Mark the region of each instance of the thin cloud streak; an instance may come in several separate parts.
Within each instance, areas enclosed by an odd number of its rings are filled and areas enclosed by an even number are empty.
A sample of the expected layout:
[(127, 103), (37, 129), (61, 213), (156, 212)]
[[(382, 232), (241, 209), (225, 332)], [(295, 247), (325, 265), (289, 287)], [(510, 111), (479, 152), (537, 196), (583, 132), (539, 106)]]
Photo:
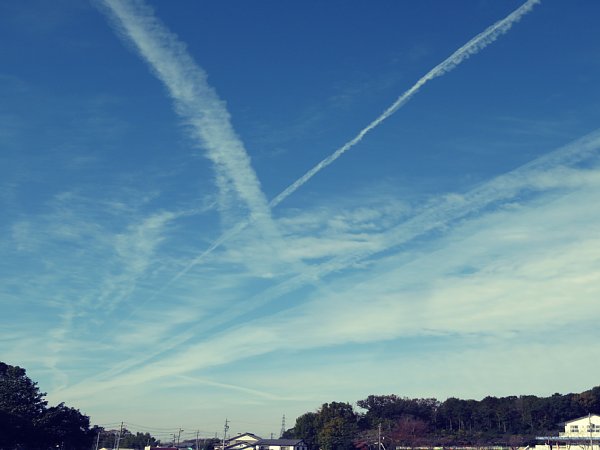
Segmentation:
[(178, 375), (177, 378), (186, 381), (190, 384), (202, 384), (206, 385), (230, 390), (250, 394), (255, 396), (264, 398), (272, 400), (292, 400), (292, 397), (283, 397), (279, 396), (266, 392), (254, 389), (249, 388), (242, 386), (218, 382), (202, 378), (197, 377), (193, 377), (185, 375)]
[(451, 56), (435, 67), (419, 80), (376, 119), (360, 131), (356, 136), (320, 162), (269, 202), (272, 208), (278, 205), (324, 168), (331, 164), (344, 153), (357, 144), (372, 130), (378, 126), (410, 100), (428, 81), (441, 76), (452, 70), (465, 60), (481, 51), (503, 34), (509, 31), (511, 27), (533, 8), (540, 0), (529, 0), (506, 17), (486, 29), (457, 50)]
[[(109, 378), (167, 352), (187, 342), (195, 336), (198, 330), (215, 330), (231, 321), (287, 294), (334, 273), (363, 262), (374, 256), (409, 243), (418, 237), (440, 230), (444, 230), (460, 221), (523, 195), (528, 195), (555, 189), (567, 189), (579, 187), (597, 179), (597, 174), (578, 171), (571, 168), (596, 157), (600, 148), (600, 129), (576, 141), (496, 178), (464, 194), (447, 195), (431, 203), (411, 218), (383, 232), (377, 232), (365, 237), (365, 241), (358, 251), (346, 251), (320, 264), (307, 268), (292, 278), (268, 288), (248, 298), (234, 310), (212, 317), (210, 325), (204, 323), (185, 328), (185, 332), (170, 336), (162, 341), (149, 352), (120, 366), (112, 367), (111, 371), (93, 376), (99, 380)], [(296, 244), (292, 236), (288, 240), (291, 252)]]
[(227, 199), (233, 190), (249, 209), (249, 216), (225, 232), (201, 254), (194, 258), (148, 299), (152, 299), (163, 293), (207, 255), (252, 224), (257, 224), (265, 245), (271, 247), (277, 257), (283, 252), (282, 239), (271, 216), (271, 211), (243, 144), (234, 131), (225, 105), (216, 92), (207, 82), (207, 75), (194, 61), (178, 38), (172, 33), (153, 15), (153, 11), (140, 0), (124, 1), (102, 0), (118, 29), (127, 41), (132, 43), (137, 51), (167, 88), (175, 104), (175, 110), (189, 126), (191, 135), (206, 149), (208, 158), (213, 162), (216, 172), (216, 181), (220, 191), (219, 201), (221, 213), (225, 217), (227, 208), (232, 206)]
[[(222, 196), (226, 196), (232, 186), (236, 193), (249, 209), (252, 220), (260, 224), (271, 235), (276, 235), (267, 200), (261, 189), (259, 180), (251, 166), (249, 157), (242, 143), (233, 129), (225, 104), (214, 90), (207, 82), (207, 75), (193, 60), (181, 42), (154, 16), (152, 10), (140, 1), (102, 0), (121, 34), (134, 45), (137, 51), (167, 88), (175, 104), (175, 110), (188, 126), (192, 137), (206, 149), (207, 156), (215, 166), (217, 183)], [(223, 201), (220, 208), (224, 208)]]
[[(527, 2), (503, 19), (492, 25), (469, 41), (441, 63), (436, 66), (420, 79), (377, 118), (364, 128), (353, 138), (320, 162), (281, 192), (269, 203), (270, 208), (275, 208), (323, 169), (331, 164), (351, 148), (357, 144), (372, 130), (378, 126), (410, 100), (428, 81), (441, 76), (452, 70), (465, 60), (479, 52), (505, 33), (537, 4), (542, 0), (528, 0)], [(237, 235), (255, 220), (251, 218), (240, 222), (234, 227), (221, 235), (210, 246), (187, 265), (181, 272), (176, 275), (176, 280), (186, 273), (224, 243)]]
[(302, 286), (306, 283), (321, 279), (330, 274), (347, 268), (375, 255), (409, 243), (415, 239), (437, 230), (446, 228), (457, 222), (493, 206), (516, 197), (520, 194), (538, 192), (554, 188), (577, 187), (577, 181), (587, 182), (579, 175), (575, 181), (564, 167), (574, 165), (596, 156), (600, 149), (600, 128), (590, 134), (548, 154), (534, 160), (508, 173), (501, 175), (462, 195), (446, 196), (426, 207), (410, 219), (397, 225), (385, 232), (376, 234), (356, 252), (350, 252), (331, 259), (319, 265), (308, 267), (306, 271), (247, 300), (238, 313), (246, 313)]
[[(564, 176), (552, 177), (553, 169), (563, 175), (562, 168), (566, 165), (573, 165), (595, 155), (600, 148), (600, 129), (586, 136), (508, 173), (500, 176), (462, 195), (445, 197), (429, 206), (409, 220), (398, 225), (383, 233), (378, 233), (359, 251), (344, 254), (316, 266), (309, 267), (303, 272), (284, 282), (269, 288), (259, 294), (249, 298), (233, 312), (229, 311), (212, 319), (210, 328), (215, 329), (226, 323), (297, 289), (331, 274), (345, 269), (377, 254), (396, 248), (437, 229), (445, 228), (453, 223), (501, 202), (509, 200), (526, 191), (540, 191), (554, 187), (563, 187), (563, 183), (572, 184), (572, 180)], [(187, 330), (186, 336), (172, 337), (153, 355), (163, 353), (189, 340), (192, 335), (191, 330)]]
[[(597, 173), (578, 173), (570, 168), (597, 156), (600, 149), (600, 129), (591, 134), (505, 174), (495, 178), (463, 195), (447, 196), (429, 206), (412, 218), (383, 233), (377, 233), (369, 246), (358, 252), (345, 254), (313, 267), (291, 279), (267, 289), (261, 293), (249, 298), (233, 312), (213, 317), (209, 328), (202, 324), (204, 330), (216, 329), (226, 323), (265, 304), (330, 274), (347, 268), (376, 254), (396, 248), (432, 231), (452, 226), (483, 212), (490, 212), (491, 208), (512, 200), (518, 196), (550, 191), (554, 189), (570, 189), (598, 185)], [(280, 347), (273, 343), (279, 340), (277, 330), (248, 324), (245, 328), (228, 330), (210, 340), (193, 345), (177, 355), (170, 355), (167, 351), (188, 341), (200, 325), (186, 329), (185, 335), (174, 336), (152, 355), (164, 354), (165, 358), (154, 364), (151, 370), (146, 369), (148, 365), (140, 366), (130, 373), (111, 378), (97, 377), (95, 381), (75, 384), (61, 392), (73, 395), (90, 389), (96, 392), (123, 383), (132, 383), (140, 379), (147, 381), (192, 370), (220, 365), (253, 355), (259, 355)], [(401, 258), (395, 262), (397, 268), (406, 263), (414, 264)], [(227, 352), (206, 350), (212, 348), (227, 348)], [(304, 338), (295, 344), (301, 346), (308, 343)], [(202, 354), (201, 358), (189, 358), (196, 352)], [(296, 328), (304, 329), (309, 325), (304, 323)], [(136, 365), (148, 359), (143, 357)], [(396, 326), (390, 323), (390, 331)], [(351, 336), (356, 331), (348, 331)], [(377, 285), (389, 284), (385, 282)]]

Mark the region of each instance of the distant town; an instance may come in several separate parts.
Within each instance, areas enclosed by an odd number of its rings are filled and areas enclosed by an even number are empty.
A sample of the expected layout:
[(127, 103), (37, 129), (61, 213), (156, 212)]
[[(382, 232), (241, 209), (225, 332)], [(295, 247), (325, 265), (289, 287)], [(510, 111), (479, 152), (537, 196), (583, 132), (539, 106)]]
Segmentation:
[(221, 436), (200, 438), (199, 431), (193, 439), (182, 439), (181, 428), (168, 439), (159, 439), (150, 431), (131, 431), (123, 421), (118, 428), (110, 429), (90, 424), (90, 418), (75, 408), (62, 403), (51, 407), (35, 382), (27, 376), (25, 369), (0, 362), (0, 450), (171, 450), (175, 449), (208, 450), (359, 450), (464, 449), (481, 448), (494, 449), (577, 450), (600, 450), (600, 385), (582, 393), (557, 394), (547, 397), (528, 395), (501, 397), (488, 396), (480, 400), (466, 400), (452, 397), (442, 401), (432, 398), (411, 398), (394, 395), (371, 395), (353, 404), (342, 402), (325, 403), (315, 411), (307, 412), (296, 418), (294, 426), (287, 429), (283, 420), (279, 438), (265, 438), (251, 432), (228, 436), (228, 424), (226, 420)]
[[(459, 450), (473, 450), (478, 449), (501, 450), (524, 449), (539, 450), (568, 450), (572, 447), (576, 450), (597, 450), (600, 439), (600, 415), (590, 414), (564, 422), (562, 431), (558, 435), (544, 436), (538, 436), (534, 445), (517, 446), (486, 445), (440, 446), (429, 446), (425, 445), (411, 446), (394, 445), (389, 439), (385, 443), (385, 436), (382, 436), (378, 426), (377, 442), (357, 441), (353, 448), (374, 450), (378, 449), (383, 450), (440, 450), (445, 448)], [(197, 450), (210, 448), (216, 450), (308, 450), (308, 444), (302, 439), (294, 438), (264, 439), (254, 433), (243, 433), (223, 440), (213, 439), (199, 439), (183, 441), (171, 446), (144, 446), (145, 450)], [(95, 450), (136, 450), (135, 447), (128, 448), (118, 447), (121, 430), (117, 434), (117, 447), (103, 447)], [(335, 450), (340, 447), (330, 447)]]

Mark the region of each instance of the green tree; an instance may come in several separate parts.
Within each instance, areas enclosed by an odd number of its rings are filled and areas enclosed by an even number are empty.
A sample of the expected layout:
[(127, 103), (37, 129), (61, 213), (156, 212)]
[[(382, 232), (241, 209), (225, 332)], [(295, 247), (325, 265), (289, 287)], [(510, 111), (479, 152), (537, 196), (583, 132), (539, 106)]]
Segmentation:
[(355, 448), (354, 441), (357, 436), (358, 428), (355, 422), (350, 421), (341, 416), (336, 416), (326, 421), (318, 432), (318, 441), (321, 449), (328, 450), (351, 450)]
[(296, 419), (295, 426), (291, 429), (290, 433), (286, 433), (286, 438), (292, 438), (302, 439), (306, 444), (309, 450), (317, 450), (319, 447), (317, 437), (319, 426), (317, 419), (317, 413), (309, 412), (300, 416)]
[(63, 449), (76, 449), (89, 447), (93, 434), (90, 429), (89, 417), (81, 414), (77, 409), (65, 406), (62, 402), (59, 405), (46, 409), (39, 420), (37, 425), (43, 433), (46, 444), (54, 446), (59, 446)]
[(366, 399), (360, 400), (356, 403), (359, 407), (366, 410), (364, 417), (364, 421), (368, 427), (373, 428), (377, 427), (381, 423), (388, 422), (393, 425), (403, 418), (411, 418), (433, 423), (435, 422), (439, 403), (435, 398), (421, 398), (411, 399), (406, 397), (402, 398), (395, 395), (370, 395)]
[(351, 405), (347, 403), (338, 402), (324, 403), (317, 413), (316, 421), (318, 425), (318, 429), (317, 438), (319, 447), (325, 450), (351, 450), (355, 448), (354, 442), (358, 435), (358, 418)]
[(47, 403), (44, 399), (45, 394), (40, 392), (37, 384), (27, 377), (25, 369), (0, 362), (0, 449), (7, 449), (36, 446), (39, 433), (35, 426), (44, 413)]
[(124, 429), (122, 433), (120, 443), (120, 447), (127, 448), (142, 449), (146, 446), (158, 446), (158, 441), (148, 433), (144, 433), (138, 432), (135, 434), (131, 433), (128, 429)]
[(304, 440), (309, 450), (316, 450), (320, 448), (326, 450), (349, 450), (355, 448), (354, 441), (358, 436), (357, 416), (350, 404), (338, 402), (324, 403), (317, 412), (312, 412), (306, 413), (296, 419), (295, 427), (285, 433), (287, 437), (293, 437)]
[(61, 403), (54, 407), (47, 407), (47, 403), (44, 398), (45, 393), (40, 392), (36, 382), (27, 377), (25, 369), (0, 362), (0, 450), (26, 449), (31, 450), (43, 450), (53, 447), (60, 447), (64, 450), (88, 450), (91, 445), (93, 434), (89, 428), (89, 418), (73, 408), (68, 407)]

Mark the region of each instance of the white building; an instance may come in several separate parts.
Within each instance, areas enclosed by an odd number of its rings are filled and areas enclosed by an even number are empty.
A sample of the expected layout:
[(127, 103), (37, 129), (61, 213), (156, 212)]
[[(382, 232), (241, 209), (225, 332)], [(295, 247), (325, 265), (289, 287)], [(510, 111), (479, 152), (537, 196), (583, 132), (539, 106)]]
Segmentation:
[(564, 428), (564, 432), (559, 433), (559, 436), (566, 437), (580, 437), (584, 438), (595, 437), (600, 437), (600, 416), (594, 414), (592, 415), (586, 416), (566, 422)]
[(263, 439), (254, 443), (255, 447), (255, 450), (307, 450), (307, 446), (302, 439)]
[(255, 446), (255, 443), (261, 440), (262, 438), (252, 433), (243, 433), (230, 438), (225, 441), (225, 446), (224, 450), (254, 450)]
[(590, 415), (578, 418), (565, 422), (564, 427), (564, 431), (559, 433), (559, 436), (546, 436), (535, 438), (539, 441), (543, 441), (546, 443), (534, 446), (536, 450), (600, 450), (600, 416), (595, 414)]

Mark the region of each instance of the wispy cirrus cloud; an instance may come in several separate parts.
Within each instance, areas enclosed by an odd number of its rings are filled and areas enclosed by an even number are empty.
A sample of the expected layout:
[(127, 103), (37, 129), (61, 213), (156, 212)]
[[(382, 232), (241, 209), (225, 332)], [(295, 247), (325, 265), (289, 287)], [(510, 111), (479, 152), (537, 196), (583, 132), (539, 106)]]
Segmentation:
[[(538, 214), (560, 231), (568, 228), (535, 202), (538, 197), (553, 199), (571, 191), (583, 193), (598, 186), (599, 174), (593, 167), (600, 145), (599, 131), (465, 193), (444, 195), (418, 208), (386, 201), (363, 198), (365, 205), (319, 207), (312, 211), (288, 212), (277, 224), (286, 237), (286, 251), (311, 263), (300, 274), (254, 291), (243, 273), (233, 276), (227, 268), (233, 265), (259, 263), (263, 253), (255, 251), (260, 246), (251, 235), (241, 234), (231, 241), (238, 252), (223, 251), (213, 255), (206, 276), (182, 277), (169, 295), (171, 314), (165, 314), (160, 305), (148, 305), (124, 321), (121, 315), (118, 329), (101, 339), (100, 346), (118, 343), (125, 352), (135, 352), (154, 341), (153, 350), (131, 358), (88, 381), (86, 390), (123, 382), (142, 371), (148, 380), (228, 364), (253, 354), (258, 355), (287, 348), (299, 350), (341, 344), (350, 340), (364, 342), (354, 330), (362, 320), (386, 311), (380, 334), (369, 334), (371, 339), (393, 339), (400, 327), (406, 335), (425, 332), (453, 333), (468, 327), (461, 323), (448, 327), (449, 319), (442, 314), (446, 297), (467, 290), (476, 294), (471, 301), (462, 301), (465, 311), (479, 315), (477, 299), (490, 289), (509, 292), (510, 281), (516, 274), (508, 271), (500, 278), (496, 272), (487, 280), (477, 268), (490, 266), (485, 254), (503, 254), (513, 241), (519, 248), (534, 235), (548, 237), (540, 242), (556, 251), (557, 237), (539, 230), (533, 233), (525, 220), (520, 227), (506, 227), (508, 217), (525, 216), (524, 204), (535, 208), (530, 220)], [(168, 225), (186, 214), (167, 212), (144, 214), (135, 205), (112, 201), (99, 210), (89, 210), (90, 200), (71, 194), (57, 196), (52, 213), (18, 226), (15, 242), (21, 252), (45, 252), (47, 263), (64, 271), (53, 270), (52, 280), (42, 274), (29, 280), (31, 295), (21, 291), (22, 298), (35, 296), (37, 287), (65, 278), (61, 296), (48, 298), (46, 304), (60, 309), (59, 321), (49, 331), (48, 367), (60, 367), (62, 355), (76, 348), (81, 331), (75, 320), (122, 304), (144, 285), (161, 264), (161, 245), (170, 234)], [(312, 307), (286, 302), (290, 312), (269, 318), (279, 324), (274, 327), (253, 318), (247, 327), (237, 328), (234, 321), (280, 298), (294, 298), (294, 293), (310, 286)], [(462, 246), (443, 255), (433, 252), (436, 246), (415, 251), (413, 241), (424, 235), (443, 236), (470, 223), (477, 224), (466, 234), (473, 236)], [(417, 321), (402, 325), (404, 315), (416, 316), (409, 303), (429, 296), (433, 287), (426, 282), (431, 277), (441, 280), (449, 277), (437, 306), (433, 300), (429, 303), (436, 314), (431, 314), (425, 331), (413, 327)], [(586, 206), (581, 193), (573, 203), (555, 204), (554, 213), (583, 223), (596, 224), (594, 217), (585, 217)], [(361, 267), (347, 292), (343, 283), (315, 290), (314, 282)], [(303, 329), (313, 338), (296, 342), (283, 337), (288, 329)], [(461, 285), (453, 275), (478, 272), (481, 282)], [(567, 247), (559, 249), (563, 258), (556, 263), (558, 268), (570, 254), (572, 268), (578, 253)], [(403, 284), (413, 285), (420, 280), (427, 286), (423, 291), (403, 292)], [(64, 245), (68, 241), (88, 250), (74, 257)], [(232, 311), (225, 306), (238, 298), (242, 291), (246, 300)], [(550, 289), (555, 292), (569, 281), (558, 277)], [(594, 264), (589, 254), (582, 261), (581, 273)], [(439, 260), (448, 262), (438, 275), (431, 272)], [(530, 282), (518, 286), (521, 292), (539, 288)], [(104, 265), (90, 268), (94, 257), (103, 257)], [(399, 291), (406, 304), (392, 308)], [(481, 257), (463, 249), (486, 248)], [(584, 248), (595, 248), (595, 243), (583, 236)], [(365, 278), (375, 277), (373, 283), (355, 285)], [(433, 253), (430, 261), (424, 255), (413, 260), (420, 252)], [(396, 269), (384, 278), (386, 264)], [(83, 274), (91, 270), (100, 284)], [(204, 348), (214, 346), (216, 354), (206, 354)], [(369, 307), (356, 299), (370, 297)], [(210, 303), (210, 298), (219, 298), (221, 307)], [(64, 375), (57, 374), (60, 386), (65, 384)], [(111, 219), (110, 210), (120, 219), (116, 223)], [(461, 262), (451, 255), (466, 254)], [(177, 347), (178, 358), (168, 356)], [(499, 243), (495, 249), (485, 239)], [(337, 322), (345, 324), (343, 330), (334, 326)], [(493, 217), (487, 223), (478, 217)], [(539, 249), (527, 251), (538, 256)], [(540, 262), (548, 270), (547, 259)], [(201, 320), (210, 316), (210, 324)], [(5, 289), (16, 283), (5, 283)]]
[[(45, 349), (43, 362), (55, 372), (59, 385), (67, 382), (64, 373), (57, 369), (65, 366), (65, 359), (73, 360), (73, 353), (79, 351), (80, 341), (90, 334), (96, 333), (95, 327), (102, 327), (116, 308), (129, 308), (135, 293), (144, 287), (144, 282), (159, 276), (166, 263), (156, 256), (161, 253), (161, 244), (172, 235), (170, 224), (190, 211), (147, 211), (143, 205), (143, 197), (123, 188), (125, 192), (113, 192), (110, 200), (101, 201), (77, 192), (63, 192), (53, 197), (39, 214), (29, 216), (11, 224), (11, 239), (3, 245), (4, 254), (14, 262), (13, 266), (3, 265), (2, 301), (8, 312), (23, 303), (31, 303), (32, 309), (26, 313), (22, 310), (14, 314), (12, 318), (34, 326), (52, 317), (52, 325), (43, 327), (42, 334), (48, 337), (40, 342), (21, 340), (20, 353), (24, 356), (38, 353), (41, 345)], [(103, 335), (94, 341), (95, 350), (108, 346), (107, 339)]]
[[(298, 7), (224, 8), (219, 4), (189, 4), (187, 8), (138, 0), (94, 0), (111, 20), (108, 26), (95, 8), (65, 5), (68, 20), (43, 32), (13, 25), (35, 17), (7, 7), (5, 58), (13, 73), (1, 75), (0, 139), (6, 149), (0, 157), (0, 201), (5, 206), (0, 225), (0, 328), (3, 359), (25, 367), (53, 402), (66, 401), (89, 415), (94, 423), (130, 421), (147, 426), (220, 429), (224, 418), (265, 422), (247, 427), (262, 435), (278, 429), (282, 411), (290, 419), (330, 400), (353, 402), (375, 392), (414, 396), (534, 394), (589, 388), (600, 365), (589, 358), (589, 336), (595, 336), (600, 284), (597, 248), (600, 130), (515, 170), (518, 165), (594, 128), (594, 64), (584, 57), (597, 50), (592, 6), (578, 10), (573, 20), (560, 20), (572, 7), (548, 8), (525, 17), (537, 1), (517, 0), (515, 12), (484, 30), (487, 25), (509, 13), (512, 6), (428, 8), (398, 4), (388, 9), (368, 4), (340, 11), (310, 2)], [(220, 66), (224, 90), (218, 96), (201, 66), (204, 52)], [(435, 69), (416, 69), (415, 59), (399, 50), (426, 45)], [(414, 69), (422, 70), (378, 112), (372, 109)], [(283, 153), (253, 170), (249, 155), (262, 155), (278, 143)], [(451, 55), (447, 45), (468, 29), (482, 32)], [(275, 198), (264, 193), (260, 185), (288, 187)], [(440, 78), (473, 56), (468, 69)], [(368, 142), (373, 152), (343, 153)], [(588, 367), (590, 371), (568, 373), (563, 364)], [(331, 149), (310, 163), (323, 143)], [(189, 48), (173, 33), (188, 35)], [(489, 44), (510, 29), (510, 38)], [(335, 162), (336, 173), (319, 172)], [(133, 51), (120, 52), (121, 40)], [(556, 57), (566, 62), (554, 71)], [(238, 98), (226, 106), (224, 95)]]
[(189, 388), (199, 385), (204, 385), (248, 394), (273, 400), (288, 400), (292, 397), (281, 397), (268, 392), (255, 389), (248, 388), (244, 386), (236, 385), (214, 381), (209, 379), (188, 376), (186, 375), (181, 375), (176, 378), (180, 384), (184, 385)]
[[(379, 116), (360, 131), (355, 137), (348, 141), (292, 183), (270, 201), (268, 206), (273, 209), (284, 201), (319, 172), (331, 164), (349, 150), (363, 140), (366, 135), (381, 124), (409, 101), (426, 83), (451, 71), (464, 61), (482, 50), (503, 34), (507, 32), (525, 15), (531, 11), (540, 0), (527, 0), (524, 4), (503, 19), (493, 24), (463, 45), (450, 56), (432, 69), (420, 79)], [(183, 275), (226, 242), (238, 235), (258, 218), (251, 215), (249, 219), (238, 222), (235, 226), (224, 233), (211, 244), (206, 250), (201, 253), (181, 272), (177, 275), (176, 279)], [(228, 189), (224, 185), (223, 190)]]
[[(463, 194), (445, 195), (406, 217), (400, 216), (393, 225), (363, 233), (367, 246), (363, 248), (344, 247), (345, 227), (336, 222), (335, 228), (339, 230), (337, 252), (315, 262), (305, 272), (248, 297), (234, 312), (211, 317), (211, 333), (194, 337), (194, 333), (174, 339), (157, 354), (157, 359), (114, 377), (108, 376), (62, 391), (61, 395), (84, 395), (88, 392), (202, 371), (273, 352), (300, 352), (354, 343), (364, 344), (425, 335), (495, 335), (502, 338), (516, 330), (527, 331), (541, 321), (562, 320), (562, 324), (586, 321), (590, 311), (600, 308), (595, 300), (600, 292), (600, 268), (594, 250), (599, 243), (593, 225), (578, 226), (576, 235), (569, 224), (596, 224), (600, 219), (598, 212), (589, 206), (600, 190), (598, 163), (600, 132), (596, 132)], [(295, 291), (305, 288), (315, 279), (325, 278), (335, 273), (326, 286), (302, 293), (303, 300), (276, 313), (235, 323), (233, 319), (285, 296), (293, 300)], [(346, 221), (368, 224), (378, 214), (360, 206), (353, 214), (346, 214)], [(284, 220), (292, 231), (286, 238), (290, 246), (305, 246), (306, 238), (289, 217)], [(575, 295), (584, 307), (565, 314)], [(336, 215), (321, 215), (324, 226)], [(357, 272), (352, 269), (367, 260), (369, 264)], [(412, 242), (422, 235), (429, 235), (429, 240)], [(538, 303), (527, 301), (535, 294)], [(312, 236), (317, 248), (319, 238)], [(165, 351), (177, 347), (176, 353)]]

